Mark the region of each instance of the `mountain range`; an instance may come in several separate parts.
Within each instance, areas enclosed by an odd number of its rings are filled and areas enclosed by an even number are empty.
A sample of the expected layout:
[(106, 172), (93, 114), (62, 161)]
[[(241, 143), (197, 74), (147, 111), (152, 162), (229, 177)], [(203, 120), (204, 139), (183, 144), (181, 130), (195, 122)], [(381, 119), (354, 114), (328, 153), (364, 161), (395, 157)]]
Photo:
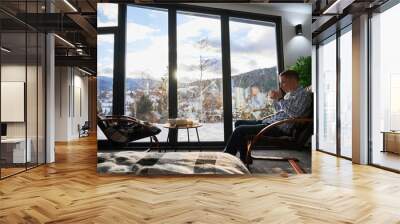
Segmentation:
[[(271, 68), (267, 68), (257, 69), (244, 73), (238, 75), (232, 76), (232, 86), (246, 88), (252, 85), (257, 85), (264, 91), (272, 88), (276, 88), (277, 80), (277, 71), (275, 66)], [(146, 85), (149, 85), (149, 89), (157, 88), (161, 83), (161, 81), (152, 79), (144, 78), (126, 78), (126, 90), (132, 90), (142, 88), (142, 89), (147, 88)], [(113, 81), (112, 77), (104, 76), (98, 76), (98, 88), (100, 92), (106, 90), (111, 90)], [(220, 86), (222, 86), (222, 79), (210, 79), (202, 81), (204, 86), (213, 81), (215, 81)], [(199, 81), (195, 81), (190, 83), (185, 84), (180, 86), (191, 86), (198, 85)]]

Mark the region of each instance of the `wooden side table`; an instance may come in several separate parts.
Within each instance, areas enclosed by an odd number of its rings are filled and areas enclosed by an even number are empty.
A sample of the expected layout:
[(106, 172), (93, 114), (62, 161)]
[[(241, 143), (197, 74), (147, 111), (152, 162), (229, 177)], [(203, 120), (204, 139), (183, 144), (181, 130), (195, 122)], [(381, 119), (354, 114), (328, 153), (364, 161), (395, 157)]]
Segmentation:
[[(197, 137), (197, 140), (200, 146), (200, 140), (198, 132), (198, 128), (202, 126), (201, 124), (197, 124), (181, 125), (172, 125), (169, 123), (167, 123), (163, 125), (163, 127), (168, 129), (168, 133), (167, 142), (168, 143), (172, 145), (174, 149), (174, 151), (176, 151), (176, 147), (178, 135), (178, 130), (181, 129), (186, 129), (187, 133), (188, 142), (190, 142), (189, 131), (189, 129), (195, 129)], [(176, 133), (177, 138), (171, 138), (173, 132), (177, 132)], [(166, 149), (165, 150), (166, 152)]]
[(383, 148), (382, 152), (389, 152), (393, 153), (400, 154), (400, 131), (384, 131), (380, 133), (383, 133)]

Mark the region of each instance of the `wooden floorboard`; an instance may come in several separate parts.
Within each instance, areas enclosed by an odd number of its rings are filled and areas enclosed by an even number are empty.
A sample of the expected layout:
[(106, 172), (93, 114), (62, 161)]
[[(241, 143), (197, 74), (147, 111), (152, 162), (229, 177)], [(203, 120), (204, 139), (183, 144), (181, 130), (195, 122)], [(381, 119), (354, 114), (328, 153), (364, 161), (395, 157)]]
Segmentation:
[(175, 223), (312, 223), (400, 223), (400, 175), (368, 166), (354, 165), (349, 161), (318, 152), (313, 153), (313, 173), (309, 175), (294, 175), (287, 178), (279, 176), (235, 177), (175, 177), (153, 178), (126, 176), (100, 176), (96, 174), (96, 139), (92, 137), (65, 144), (56, 144), (56, 163), (39, 167), (21, 174), (0, 181), (0, 223)]

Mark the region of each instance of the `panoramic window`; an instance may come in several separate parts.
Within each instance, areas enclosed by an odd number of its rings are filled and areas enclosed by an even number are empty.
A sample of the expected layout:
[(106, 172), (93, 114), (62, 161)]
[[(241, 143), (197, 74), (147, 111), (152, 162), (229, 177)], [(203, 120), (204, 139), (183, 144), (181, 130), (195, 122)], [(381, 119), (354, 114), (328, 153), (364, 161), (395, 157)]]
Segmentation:
[(108, 34), (100, 35), (100, 33), (97, 37), (97, 110), (99, 114), (106, 115), (112, 115), (113, 95), (113, 78), (114, 56), (114, 34)]
[[(159, 126), (167, 122), (168, 116), (168, 13), (166, 10), (132, 6), (127, 6), (127, 26), (126, 49), (126, 68), (125, 91), (125, 114), (143, 120), (153, 123)], [(157, 136), (160, 141), (166, 141), (168, 132), (164, 131)]]
[(336, 35), (326, 42), (319, 45), (318, 51), (318, 121), (318, 149), (328, 152), (336, 154), (336, 106), (336, 67)]
[(371, 119), (372, 123), (371, 127), (372, 141), (372, 163), (394, 169), (400, 170), (399, 156), (400, 150), (398, 146), (399, 142), (400, 122), (400, 103), (399, 99), (400, 91), (400, 75), (398, 57), (400, 50), (400, 46), (398, 42), (400, 38), (400, 34), (398, 31), (398, 21), (400, 21), (400, 3), (382, 13), (374, 14), (371, 20), (372, 38), (372, 52), (371, 57), (372, 61), (371, 86)]
[(352, 93), (352, 36), (351, 25), (348, 31), (341, 35), (340, 40), (340, 123), (340, 131), (341, 155), (350, 158), (352, 157)]
[[(182, 142), (188, 140), (197, 142), (197, 133), (201, 141), (214, 142), (221, 142), (225, 139), (223, 82), (222, 61), (222, 50), (221, 15), (179, 10), (176, 13), (176, 24), (171, 29), (176, 31), (176, 49), (170, 48), (170, 42), (169, 23), (168, 9), (141, 5), (127, 5), (126, 21), (125, 66), (125, 89), (119, 89), (113, 91), (124, 91), (124, 114), (155, 124), (163, 130), (157, 137), (161, 141), (167, 141), (168, 129), (163, 127), (168, 121), (170, 115), (192, 120), (202, 126), (196, 133), (196, 129), (179, 132), (178, 141)], [(268, 91), (278, 87), (277, 75), (278, 71), (278, 56), (276, 34), (276, 23), (270, 22), (235, 18), (231, 17), (229, 21), (230, 29), (230, 40), (232, 81), (228, 80), (232, 86), (232, 95), (234, 119), (246, 119), (259, 118), (273, 112), (266, 96)], [(100, 100), (99, 107), (104, 115), (112, 112), (113, 101), (112, 92), (112, 63), (105, 52), (112, 50), (112, 44), (107, 47), (108, 41), (115, 36), (108, 37), (103, 33), (98, 45), (98, 52), (99, 71), (98, 75)], [(169, 67), (176, 60), (176, 74), (170, 74)], [(169, 89), (169, 83), (174, 83), (174, 89)], [(109, 12), (98, 12), (102, 14), (113, 14)], [(114, 32), (106, 29), (103, 32)], [(175, 55), (176, 50), (176, 58), (168, 58)], [(113, 108), (119, 111), (123, 108)], [(105, 23), (106, 19), (101, 20)]]
[[(201, 141), (224, 141), (223, 112), (222, 70), (221, 37), (221, 30), (220, 17), (201, 14), (178, 12), (177, 17), (177, 66), (178, 100), (178, 117), (189, 118), (199, 122), (204, 126), (199, 131)], [(186, 133), (181, 132), (177, 139), (183, 140), (187, 139)], [(195, 140), (195, 131), (191, 134)]]
[(109, 27), (118, 26), (118, 4), (110, 3), (98, 3), (97, 6), (97, 27)]
[(277, 89), (278, 85), (277, 75), (278, 73), (278, 68), (276, 34), (276, 28), (274, 23), (243, 19), (231, 18), (229, 23), (230, 31), (231, 69), (232, 101), (232, 105), (233, 121), (241, 119), (261, 119), (267, 115), (273, 113), (273, 108), (267, 98), (267, 92), (273, 89)]

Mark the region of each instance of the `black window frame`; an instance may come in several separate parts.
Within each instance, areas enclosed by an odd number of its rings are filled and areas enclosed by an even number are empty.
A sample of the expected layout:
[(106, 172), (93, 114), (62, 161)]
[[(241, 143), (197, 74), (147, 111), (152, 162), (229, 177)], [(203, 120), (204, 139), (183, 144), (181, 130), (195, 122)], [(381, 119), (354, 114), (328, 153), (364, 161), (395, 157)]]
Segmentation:
[[(125, 83), (121, 83), (121, 79), (120, 77), (122, 72), (124, 73), (125, 64), (121, 67), (120, 61), (121, 62), (122, 55), (125, 61), (125, 51), (124, 49), (125, 45), (120, 43), (123, 41), (124, 42), (126, 38), (125, 35), (126, 30), (124, 20), (124, 13), (126, 17), (126, 7), (122, 7), (118, 3), (118, 13), (117, 26), (113, 26), (97, 27), (97, 35), (102, 35), (113, 34), (114, 38), (113, 54), (113, 85), (112, 114), (117, 115), (123, 115), (124, 112), (119, 111), (120, 105), (114, 106), (114, 104), (120, 102), (121, 94), (115, 94), (114, 90), (119, 88), (124, 87)], [(121, 30), (120, 27), (125, 27)], [(115, 4), (117, 3), (112, 3)]]
[[(282, 32), (282, 20), (281, 16), (277, 16), (246, 12), (217, 8), (191, 5), (175, 4), (148, 4), (126, 3), (119, 3), (118, 27), (102, 27), (97, 29), (99, 34), (109, 34), (113, 33), (115, 36), (115, 40), (114, 53), (113, 103), (113, 115), (125, 115), (125, 72), (126, 36), (127, 6), (133, 6), (167, 10), (168, 11), (169, 63), (169, 86), (168, 90), (169, 116), (171, 118), (177, 117), (178, 110), (177, 93), (177, 82), (175, 76), (177, 69), (177, 25), (176, 20), (178, 11), (216, 15), (220, 17), (221, 27), (222, 74), (223, 96), (224, 137), (224, 141), (213, 141), (201, 142), (202, 145), (218, 148), (222, 148), (227, 141), (233, 130), (232, 123), (231, 80), (230, 47), (229, 19), (232, 17), (274, 23), (276, 30), (277, 58), (278, 65), (277, 69), (280, 74), (284, 69), (284, 64)], [(200, 146), (198, 142), (182, 142), (177, 145), (196, 148)], [(129, 143), (128, 146), (145, 147), (145, 143)], [(161, 142), (161, 146), (167, 143)]]

